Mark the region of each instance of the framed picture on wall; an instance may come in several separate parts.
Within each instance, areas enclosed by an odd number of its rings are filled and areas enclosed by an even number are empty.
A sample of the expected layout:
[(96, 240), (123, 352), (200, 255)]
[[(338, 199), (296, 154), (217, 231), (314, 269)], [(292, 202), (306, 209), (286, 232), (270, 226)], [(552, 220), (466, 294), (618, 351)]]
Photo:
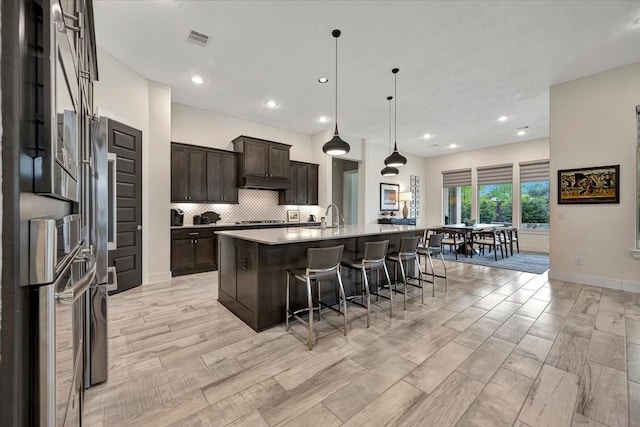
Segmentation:
[(399, 211), (399, 184), (380, 183), (380, 211)]
[(419, 176), (415, 176), (415, 184), (413, 185), (417, 186), (420, 186), (420, 178)]
[(416, 212), (415, 208), (411, 208), (410, 211), (409, 217), (411, 218), (415, 218)]
[(619, 203), (619, 165), (614, 165), (610, 166), (602, 166), (576, 169), (558, 170), (558, 204), (599, 204), (603, 203), (612, 204)]
[(415, 210), (415, 218), (420, 218), (420, 210), (421, 209), (417, 208)]
[(287, 210), (287, 221), (290, 222), (300, 222), (300, 214), (299, 210)]
[(410, 186), (414, 186), (415, 184), (415, 182), (416, 176), (411, 175), (410, 178)]

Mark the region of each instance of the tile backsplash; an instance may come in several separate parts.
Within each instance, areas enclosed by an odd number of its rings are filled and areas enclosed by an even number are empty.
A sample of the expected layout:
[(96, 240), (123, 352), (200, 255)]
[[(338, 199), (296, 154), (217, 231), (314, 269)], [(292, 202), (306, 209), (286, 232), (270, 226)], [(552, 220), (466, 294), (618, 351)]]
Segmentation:
[(184, 226), (193, 225), (193, 217), (201, 214), (207, 211), (213, 211), (218, 213), (222, 217), (218, 224), (254, 220), (287, 220), (287, 210), (295, 209), (300, 211), (300, 221), (305, 222), (311, 214), (315, 215), (318, 222), (324, 210), (317, 206), (300, 206), (278, 205), (278, 192), (267, 190), (239, 189), (238, 192), (239, 204), (217, 204), (195, 203), (172, 203), (170, 208), (176, 208), (184, 211)]

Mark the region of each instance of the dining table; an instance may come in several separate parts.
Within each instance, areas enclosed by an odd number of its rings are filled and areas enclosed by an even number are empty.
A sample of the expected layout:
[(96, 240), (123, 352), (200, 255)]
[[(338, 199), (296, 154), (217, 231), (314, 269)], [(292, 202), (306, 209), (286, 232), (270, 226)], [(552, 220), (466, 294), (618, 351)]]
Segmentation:
[(434, 232), (453, 233), (457, 233), (461, 235), (463, 239), (462, 245), (462, 252), (465, 256), (469, 255), (473, 258), (473, 238), (474, 234), (491, 231), (497, 228), (501, 228), (507, 226), (507, 224), (501, 223), (483, 223), (467, 225), (463, 223), (459, 223), (455, 224), (450, 224), (431, 226), (426, 229), (429, 231)]

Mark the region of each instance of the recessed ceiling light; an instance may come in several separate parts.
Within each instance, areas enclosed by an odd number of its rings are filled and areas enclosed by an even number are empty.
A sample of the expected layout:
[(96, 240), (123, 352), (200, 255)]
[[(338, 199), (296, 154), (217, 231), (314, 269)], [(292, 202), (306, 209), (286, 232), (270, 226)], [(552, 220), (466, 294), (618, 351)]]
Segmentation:
[(326, 83), (330, 80), (328, 78), (324, 77), (320, 77), (318, 80), (319, 83)]
[(330, 121), (331, 119), (329, 117), (325, 116), (319, 116), (316, 120), (317, 122), (322, 123), (326, 123)]
[(199, 76), (195, 75), (191, 77), (192, 84), (193, 83), (199, 85), (203, 84), (204, 82), (203, 78)]
[(519, 130), (517, 133), (518, 136), (522, 136), (526, 134), (526, 131), (522, 130)]
[(269, 100), (265, 102), (265, 106), (272, 109), (276, 108), (280, 105), (275, 101), (273, 100)]
[(508, 119), (508, 117), (503, 115), (504, 116), (501, 116), (497, 119), (501, 122), (507, 121)]
[(448, 148), (453, 149), (458, 147), (458, 145), (454, 144), (450, 144), (448, 147)]
[(526, 134), (526, 130), (530, 129), (529, 128), (528, 126), (525, 126), (517, 128), (517, 134), (518, 136), (522, 136)]
[(424, 134), (423, 138), (425, 139), (429, 139), (431, 138), (431, 134), (427, 133), (428, 134)]

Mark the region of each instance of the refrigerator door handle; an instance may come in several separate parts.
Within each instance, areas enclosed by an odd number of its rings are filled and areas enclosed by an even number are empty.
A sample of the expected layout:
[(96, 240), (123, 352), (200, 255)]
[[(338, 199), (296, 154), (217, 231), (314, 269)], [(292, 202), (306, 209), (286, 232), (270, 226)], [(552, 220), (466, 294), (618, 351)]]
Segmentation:
[[(118, 289), (118, 283), (117, 278), (116, 269), (115, 265), (107, 268), (107, 291), (114, 291)], [(112, 280), (109, 279), (112, 278)]]
[(108, 216), (111, 220), (111, 224), (108, 225), (109, 229), (108, 231), (107, 250), (113, 250), (117, 249), (117, 182), (116, 178), (117, 172), (117, 157), (115, 153), (107, 153), (107, 166), (111, 171), (110, 175), (112, 180), (109, 184), (111, 194), (111, 200), (108, 201), (109, 211)]
[(59, 303), (66, 304), (71, 304), (83, 295), (93, 281), (95, 277), (97, 265), (96, 259), (92, 253), (88, 250), (83, 252), (83, 253), (75, 259), (79, 261), (88, 263), (87, 271), (82, 278), (77, 281), (73, 286), (60, 292), (55, 294), (55, 298)]

